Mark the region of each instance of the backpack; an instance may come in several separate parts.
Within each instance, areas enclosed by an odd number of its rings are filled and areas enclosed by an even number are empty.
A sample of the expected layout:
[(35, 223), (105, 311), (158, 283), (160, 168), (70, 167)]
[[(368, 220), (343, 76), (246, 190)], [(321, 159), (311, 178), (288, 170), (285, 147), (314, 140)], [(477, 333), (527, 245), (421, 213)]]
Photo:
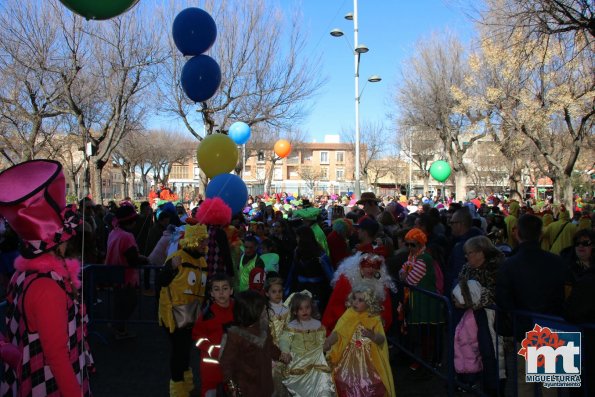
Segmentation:
[(435, 278), (435, 287), (438, 294), (443, 294), (444, 292), (444, 276), (440, 265), (438, 261), (434, 260), (433, 260), (432, 264), (433, 266)]

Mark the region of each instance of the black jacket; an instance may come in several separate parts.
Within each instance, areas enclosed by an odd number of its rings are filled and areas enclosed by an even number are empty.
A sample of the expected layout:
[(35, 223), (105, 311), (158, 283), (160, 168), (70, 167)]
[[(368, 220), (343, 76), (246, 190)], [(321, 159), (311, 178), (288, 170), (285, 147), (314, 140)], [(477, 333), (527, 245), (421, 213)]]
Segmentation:
[[(499, 308), (504, 311), (523, 310), (545, 314), (562, 315), (564, 300), (564, 286), (568, 277), (568, 268), (566, 264), (558, 255), (542, 250), (538, 242), (523, 242), (518, 247), (517, 253), (503, 262), (497, 274), (496, 293), (496, 302)], [(517, 339), (523, 339), (525, 333), (533, 328), (534, 319), (522, 318), (517, 324)]]

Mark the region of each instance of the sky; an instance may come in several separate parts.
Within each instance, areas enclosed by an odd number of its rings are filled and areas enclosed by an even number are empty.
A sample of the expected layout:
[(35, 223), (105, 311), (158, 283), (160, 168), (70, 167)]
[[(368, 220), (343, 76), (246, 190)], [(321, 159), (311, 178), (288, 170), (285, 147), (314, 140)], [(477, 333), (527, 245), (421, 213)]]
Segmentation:
[[(358, 7), (359, 43), (367, 46), (370, 51), (360, 56), (360, 90), (364, 87), (360, 102), (360, 126), (367, 121), (389, 123), (388, 113), (395, 113), (393, 95), (398, 83), (402, 63), (413, 54), (416, 42), (429, 36), (435, 32), (450, 32), (460, 37), (464, 42), (468, 42), (474, 34), (472, 21), (465, 14), (466, 2), (453, 0), (359, 0)], [(308, 50), (314, 58), (319, 57), (323, 76), (328, 78), (327, 83), (315, 98), (311, 113), (300, 126), (313, 140), (322, 141), (326, 134), (339, 134), (343, 131), (353, 131), (355, 123), (354, 60), (353, 51), (353, 21), (345, 20), (343, 15), (353, 11), (353, 0), (302, 0), (303, 19), (308, 32)], [(343, 37), (332, 37), (329, 31), (337, 27), (345, 33)], [(366, 83), (370, 75), (380, 75), (383, 81), (376, 83)], [(282, 7), (290, 7), (296, 0), (282, 0)]]
[[(464, 42), (468, 42), (474, 34), (472, 22), (465, 13), (467, 6), (477, 0), (358, 0), (359, 44), (365, 44), (370, 51), (360, 56), (360, 92), (364, 88), (360, 101), (360, 125), (369, 122), (381, 122), (387, 125), (391, 122), (388, 114), (396, 111), (392, 93), (397, 89), (402, 63), (413, 54), (416, 42), (429, 37), (434, 33), (449, 32), (456, 35)], [(272, 4), (276, 4), (289, 14), (300, 7), (306, 41), (305, 58), (319, 60), (320, 74), (327, 79), (319, 92), (308, 104), (310, 112), (296, 127), (304, 131), (311, 141), (323, 142), (325, 135), (335, 135), (354, 130), (355, 122), (354, 61), (353, 50), (353, 21), (344, 19), (345, 14), (353, 11), (353, 0), (270, 0)], [(170, 120), (153, 120), (150, 124), (173, 127)], [(331, 37), (330, 30), (338, 28), (345, 32), (343, 37)], [(376, 83), (366, 83), (370, 75), (379, 75), (383, 81)], [(180, 129), (185, 129), (180, 122)]]

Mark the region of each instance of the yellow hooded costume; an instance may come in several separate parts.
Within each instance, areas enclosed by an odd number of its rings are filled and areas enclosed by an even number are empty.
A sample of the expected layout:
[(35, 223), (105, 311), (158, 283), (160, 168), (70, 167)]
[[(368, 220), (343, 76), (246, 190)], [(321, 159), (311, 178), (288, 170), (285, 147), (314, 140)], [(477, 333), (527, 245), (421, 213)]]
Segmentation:
[(520, 208), (519, 202), (512, 200), (509, 205), (509, 215), (505, 219), (506, 229), (507, 231), (508, 245), (512, 248), (516, 247), (517, 243), (514, 234), (518, 220)]
[(547, 242), (549, 251), (555, 254), (560, 254), (561, 251), (573, 245), (573, 237), (577, 230), (577, 226), (570, 221), (570, 214), (563, 206), (559, 212), (557, 221), (553, 222), (543, 229), (542, 248), (544, 247), (543, 242)]
[(208, 234), (206, 226), (197, 224), (198, 225), (186, 225), (183, 238), (178, 242), (181, 248), (172, 254), (167, 258), (166, 263), (171, 260), (172, 265), (176, 272), (174, 277), (168, 286), (161, 289), (159, 301), (159, 306), (158, 315), (160, 324), (165, 326), (171, 332), (175, 332), (176, 326), (173, 311), (174, 306), (188, 305), (193, 303), (197, 303), (197, 314), (204, 300), (206, 293), (207, 271), (207, 265), (203, 254), (197, 257), (190, 254), (187, 250), (194, 250), (202, 245), (203, 241), (208, 238)]
[[(395, 390), (391, 367), (389, 361), (388, 345), (385, 336), (380, 315), (371, 315), (366, 312), (357, 312), (349, 307), (338, 321), (333, 332), (338, 336), (338, 340), (332, 347), (327, 357), (333, 369), (336, 382), (338, 373), (347, 374), (342, 376), (344, 380), (348, 377), (348, 373), (358, 372), (352, 370), (354, 366), (366, 365), (366, 359), (371, 360), (372, 368), (367, 368), (365, 372), (371, 377), (375, 376), (374, 371), (380, 378), (386, 391), (385, 396), (395, 396)], [(368, 338), (362, 336), (361, 332), (365, 328), (385, 337), (385, 341), (381, 345), (377, 345)], [(352, 376), (353, 386), (357, 386), (359, 380)], [(353, 362), (355, 357), (359, 362)], [(338, 392), (341, 386), (337, 385)]]

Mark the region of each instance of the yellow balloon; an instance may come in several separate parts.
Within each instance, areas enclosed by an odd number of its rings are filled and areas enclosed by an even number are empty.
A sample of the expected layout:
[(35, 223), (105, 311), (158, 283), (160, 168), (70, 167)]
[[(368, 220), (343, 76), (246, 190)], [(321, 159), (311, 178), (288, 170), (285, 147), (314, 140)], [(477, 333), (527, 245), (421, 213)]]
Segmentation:
[(197, 160), (199, 166), (209, 179), (218, 175), (231, 172), (236, 166), (238, 159), (238, 150), (236, 145), (230, 137), (224, 134), (215, 134), (205, 137), (201, 142), (197, 150)]

